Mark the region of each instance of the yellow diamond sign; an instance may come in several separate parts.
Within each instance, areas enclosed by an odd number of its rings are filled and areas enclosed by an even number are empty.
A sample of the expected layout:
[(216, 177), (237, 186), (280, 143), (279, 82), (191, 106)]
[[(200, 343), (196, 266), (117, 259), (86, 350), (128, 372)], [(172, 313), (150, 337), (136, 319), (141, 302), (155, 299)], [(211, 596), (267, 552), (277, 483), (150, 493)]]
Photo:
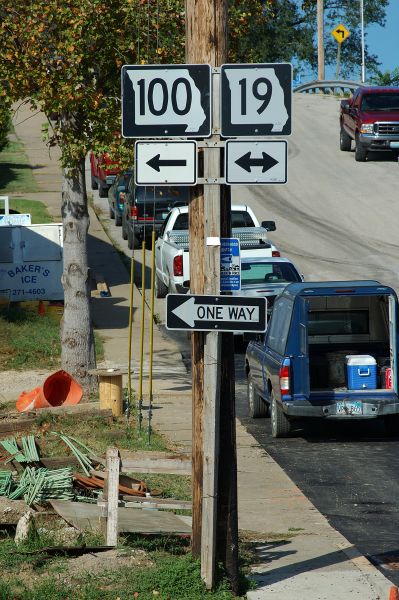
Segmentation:
[(335, 38), (338, 43), (342, 43), (344, 41), (350, 36), (350, 32), (347, 29), (343, 24), (339, 24), (336, 28), (331, 31), (332, 36)]

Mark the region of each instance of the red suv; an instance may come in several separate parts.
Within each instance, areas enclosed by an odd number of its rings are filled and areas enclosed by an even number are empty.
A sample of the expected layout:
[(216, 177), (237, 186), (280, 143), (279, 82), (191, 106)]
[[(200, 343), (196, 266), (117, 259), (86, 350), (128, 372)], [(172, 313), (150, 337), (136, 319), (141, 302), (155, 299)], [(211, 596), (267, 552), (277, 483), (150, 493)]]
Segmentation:
[(351, 151), (351, 141), (355, 139), (355, 161), (366, 161), (368, 151), (391, 150), (399, 150), (399, 87), (379, 87), (359, 87), (354, 93), (351, 99), (341, 101), (340, 114), (340, 150)]

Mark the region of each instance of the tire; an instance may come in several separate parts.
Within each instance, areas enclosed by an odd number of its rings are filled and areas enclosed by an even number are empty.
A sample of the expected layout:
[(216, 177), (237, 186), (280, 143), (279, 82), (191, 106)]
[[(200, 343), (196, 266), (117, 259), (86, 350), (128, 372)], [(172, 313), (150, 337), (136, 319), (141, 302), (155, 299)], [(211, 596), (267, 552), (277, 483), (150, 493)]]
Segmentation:
[(109, 205), (109, 217), (110, 219), (114, 219), (115, 217), (115, 215), (111, 205)]
[(265, 417), (269, 416), (269, 408), (266, 402), (257, 394), (252, 378), (251, 372), (249, 372), (247, 380), (247, 391), (248, 411), (250, 418), (258, 418)]
[(102, 184), (99, 184), (98, 190), (100, 199), (101, 198), (107, 198), (108, 196), (108, 188), (105, 188), (100, 185)]
[(384, 422), (385, 431), (388, 436), (393, 437), (398, 437), (399, 435), (399, 415), (397, 414), (391, 414), (393, 415), (388, 415), (383, 418)]
[(367, 149), (362, 146), (359, 142), (360, 141), (356, 140), (355, 153), (355, 160), (358, 162), (364, 162), (366, 161), (367, 153)]
[(133, 247), (133, 243), (132, 234), (129, 232), (128, 231), (127, 238), (128, 244), (128, 248), (131, 250)]
[(125, 225), (122, 220), (122, 238), (125, 240), (129, 239), (128, 238), (128, 234), (126, 230), (126, 226), (123, 225)]
[(351, 140), (350, 136), (346, 133), (344, 129), (341, 129), (340, 134), (340, 149), (341, 151), (345, 151), (347, 152), (351, 150)]
[(98, 183), (96, 179), (91, 174), (91, 189), (94, 190), (98, 190)]
[(271, 401), (271, 427), (272, 437), (276, 438), (280, 438), (287, 437), (291, 430), (291, 424), (289, 420), (284, 413), (282, 409), (276, 400), (272, 390), (270, 395)]
[(155, 275), (154, 288), (156, 298), (165, 298), (168, 292), (168, 288), (164, 283), (159, 277), (156, 273)]
[(122, 217), (119, 215), (115, 215), (115, 225), (118, 227), (122, 226)]
[(135, 249), (141, 249), (142, 245), (141, 241), (137, 239), (134, 235), (133, 233), (132, 235), (132, 245), (134, 248)]

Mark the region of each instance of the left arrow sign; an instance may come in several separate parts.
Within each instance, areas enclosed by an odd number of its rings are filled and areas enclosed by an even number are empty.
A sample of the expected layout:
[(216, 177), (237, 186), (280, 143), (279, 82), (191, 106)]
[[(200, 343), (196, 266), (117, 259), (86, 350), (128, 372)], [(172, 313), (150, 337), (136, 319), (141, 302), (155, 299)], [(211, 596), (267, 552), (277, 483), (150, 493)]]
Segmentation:
[(151, 142), (137, 141), (135, 145), (135, 182), (137, 186), (168, 185), (180, 185), (184, 186), (189, 185), (196, 185), (197, 181), (197, 163), (198, 157), (197, 148), (197, 144), (194, 140), (186, 141), (178, 141), (170, 140), (166, 142), (150, 141)]
[(181, 166), (184, 167), (188, 164), (186, 160), (166, 159), (162, 160), (159, 153), (157, 155), (151, 158), (147, 163), (148, 165), (156, 171), (159, 172), (161, 167), (177, 167)]

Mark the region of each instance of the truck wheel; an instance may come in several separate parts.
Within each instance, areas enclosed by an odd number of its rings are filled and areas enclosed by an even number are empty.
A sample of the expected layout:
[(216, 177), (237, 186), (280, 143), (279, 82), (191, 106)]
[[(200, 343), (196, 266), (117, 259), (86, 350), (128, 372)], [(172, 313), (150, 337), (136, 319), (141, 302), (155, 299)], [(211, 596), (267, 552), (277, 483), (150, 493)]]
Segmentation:
[(356, 140), (355, 153), (355, 160), (358, 162), (365, 162), (366, 160), (367, 154), (367, 150), (362, 146), (358, 140)]
[(266, 402), (257, 394), (252, 378), (251, 372), (249, 371), (247, 381), (247, 394), (248, 408), (249, 416), (252, 418), (269, 417), (269, 408)]
[(351, 139), (349, 135), (344, 131), (346, 130), (341, 129), (340, 134), (340, 150), (343, 151), (350, 151), (351, 149)]
[(385, 430), (388, 436), (399, 436), (399, 415), (397, 414), (393, 414), (391, 415), (387, 415), (383, 418)]
[(125, 240), (129, 239), (128, 238), (128, 234), (126, 230), (126, 226), (125, 228), (123, 221), (122, 223), (122, 238)]
[(115, 214), (111, 205), (109, 205), (109, 217), (110, 219), (114, 219), (115, 218)]
[(168, 291), (169, 291), (167, 286), (164, 283), (159, 277), (158, 275), (155, 275), (154, 288), (156, 298), (163, 298), (167, 295)]
[(285, 437), (290, 433), (291, 429), (291, 424), (289, 420), (276, 400), (274, 396), (273, 390), (270, 395), (271, 401), (271, 425), (272, 437), (276, 438), (280, 438)]
[(92, 176), (94, 175), (91, 175), (91, 189), (93, 190), (97, 190), (98, 188), (98, 184), (97, 180)]
[(104, 188), (101, 184), (100, 182), (99, 185), (98, 189), (99, 195), (99, 197), (102, 198), (107, 198), (108, 196), (108, 188)]
[(119, 227), (122, 225), (122, 217), (120, 215), (116, 215), (115, 213), (115, 225)]

